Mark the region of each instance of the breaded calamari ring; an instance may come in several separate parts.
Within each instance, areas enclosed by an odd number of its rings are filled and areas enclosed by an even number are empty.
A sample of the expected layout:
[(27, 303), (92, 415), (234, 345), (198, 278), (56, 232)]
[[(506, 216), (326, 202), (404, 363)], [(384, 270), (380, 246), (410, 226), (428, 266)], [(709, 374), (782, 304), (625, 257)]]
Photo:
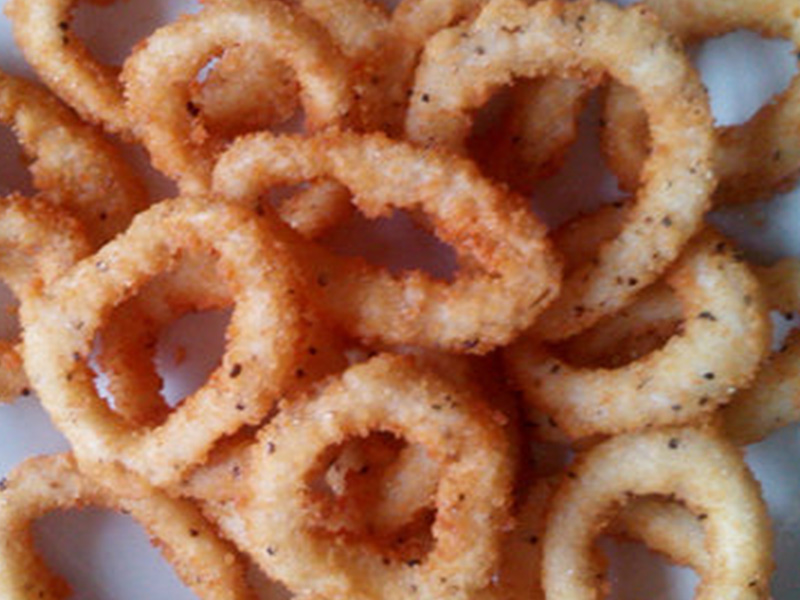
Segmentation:
[(311, 137), (258, 135), (238, 139), (220, 159), (214, 171), (214, 189), (222, 198), (252, 205), (269, 188), (331, 177), (350, 189), (355, 206), (370, 219), (388, 214), (394, 209), (424, 212), (439, 239), (454, 246), (463, 266), (452, 283), (434, 280), (429, 274), (415, 271), (396, 276), (356, 258), (340, 257), (320, 245), (295, 240), (294, 250), (314, 276), (327, 314), (350, 334), (367, 341), (388, 344), (414, 344), (459, 352), (483, 353), (510, 340), (529, 325), (557, 292), (560, 263), (551, 250), (542, 225), (528, 210), (523, 199), (482, 178), (469, 161), (440, 152), (423, 150), (378, 134), (361, 135), (336, 131)]
[[(794, 133), (800, 124), (800, 76), (795, 76), (787, 89), (765, 105), (745, 123), (715, 128), (714, 169), (720, 181), (714, 196), (715, 204), (725, 204), (756, 201), (791, 188), (800, 172), (800, 142)], [(763, 0), (706, 0), (702, 2), (691, 0), (644, 0), (643, 4), (657, 15), (662, 26), (689, 45), (741, 29), (753, 30), (764, 37), (789, 39), (796, 53), (800, 48), (800, 3), (796, 0), (783, 0), (766, 4)], [(609, 89), (605, 100), (603, 146), (611, 167), (624, 189), (636, 189), (649, 150), (647, 117), (641, 109), (634, 92), (616, 85)]]
[[(382, 355), (349, 369), (317, 396), (289, 404), (259, 434), (245, 481), (248, 496), (241, 504), (254, 556), (260, 566), (296, 593), (314, 592), (326, 597), (369, 598), (401, 597), (413, 592), (418, 598), (469, 598), (487, 584), (500, 556), (500, 532), (508, 519), (512, 474), (504, 430), (494, 419), (491, 410), (467, 390), (463, 390), (403, 357)], [(311, 493), (306, 478), (325, 449), (354, 436), (364, 436), (375, 431), (385, 431), (422, 445), (443, 468), (436, 496), (437, 515), (432, 527), (434, 546), (421, 561), (396, 563), (358, 544), (340, 544), (312, 530), (306, 518)]]
[[(109, 132), (120, 134), (129, 139), (133, 139), (133, 123), (125, 108), (119, 67), (103, 63), (95, 58), (80, 38), (72, 31), (73, 11), (79, 0), (12, 0), (6, 4), (6, 13), (12, 21), (14, 36), (25, 57), (45, 83), (88, 122), (102, 125)], [(222, 57), (195, 95), (195, 104), (202, 109), (210, 128), (227, 133), (241, 126), (242, 121), (267, 126), (283, 121), (294, 113), (297, 102), (296, 86), (286, 67), (276, 62), (274, 58), (263, 53), (253, 54), (248, 46)], [(246, 58), (249, 70), (238, 75), (244, 82), (230, 80), (229, 75), (240, 67)], [(259, 84), (254, 95), (250, 85), (256, 76)], [(245, 118), (242, 114), (242, 101), (249, 110)], [(243, 84), (248, 90), (247, 94), (239, 94)]]
[[(166, 327), (188, 313), (229, 309), (234, 303), (234, 298), (225, 281), (217, 277), (212, 256), (185, 256), (177, 270), (159, 275), (144, 285), (137, 295), (114, 310), (101, 332), (101, 344), (95, 356), (95, 360), (106, 379), (106, 388), (115, 400), (115, 407), (127, 413), (135, 412), (143, 419), (137, 423), (143, 425), (158, 425), (168, 416), (170, 409), (162, 393), (164, 383), (154, 364), (159, 337)], [(296, 393), (295, 388), (301, 389), (312, 385), (324, 376), (341, 371), (346, 365), (341, 341), (335, 333), (320, 323), (306, 333), (305, 350), (297, 358), (294, 372), (302, 374), (285, 393), (290, 394)]]
[[(756, 443), (782, 427), (800, 421), (800, 332), (796, 328), (789, 335), (778, 350), (773, 352), (756, 376), (751, 385), (737, 393), (721, 412), (721, 426), (726, 436), (741, 445)], [(754, 271), (761, 282), (771, 308), (785, 314), (800, 312), (800, 259), (791, 258), (780, 261), (769, 267), (754, 267)]]
[(670, 428), (643, 433), (621, 435), (602, 443), (578, 458), (553, 499), (544, 538), (543, 582), (547, 599), (570, 600), (595, 600), (601, 597), (605, 579), (604, 568), (592, 543), (614, 515), (637, 496), (662, 495), (684, 502), (693, 514), (702, 515), (708, 555), (708, 568), (703, 572), (695, 596), (697, 600), (716, 600), (720, 598), (763, 599), (769, 595), (769, 577), (773, 568), (769, 517), (757, 482), (748, 469), (739, 450), (723, 439), (712, 434), (691, 429)]
[(529, 6), (520, 0), (493, 0), (471, 25), (446, 29), (429, 42), (417, 76), (407, 123), (407, 134), (415, 143), (462, 151), (473, 120), (473, 110), (485, 103), (498, 88), (518, 78), (551, 75), (594, 77), (603, 72), (638, 90), (654, 124), (655, 148), (647, 163), (647, 177), (619, 235), (602, 246), (595, 261), (574, 270), (565, 280), (560, 297), (541, 315), (535, 327), (537, 335), (549, 341), (564, 339), (589, 327), (602, 317), (624, 307), (637, 292), (657, 279), (678, 256), (686, 242), (701, 228), (715, 182), (711, 168), (712, 123), (707, 94), (697, 74), (675, 40), (665, 33), (646, 9), (639, 7), (623, 9), (606, 2), (548, 0)]
[[(547, 77), (529, 81), (520, 81), (512, 88), (509, 107), (500, 123), (490, 131), (488, 140), (481, 140), (485, 150), (479, 149), (476, 157), (486, 173), (509, 184), (521, 193), (529, 193), (535, 181), (552, 174), (563, 164), (568, 149), (578, 136), (578, 117), (593, 86), (582, 81)], [(473, 19), (488, 2), (484, 0), (402, 0), (392, 14), (391, 31), (403, 43), (406, 60), (405, 88), (412, 89), (412, 80), (425, 44), (439, 31)]]
[[(83, 228), (67, 214), (42, 199), (29, 199), (18, 196), (10, 196), (0, 199), (0, 277), (20, 302), (29, 294), (38, 292), (91, 252)], [(0, 403), (13, 401), (19, 394), (28, 392), (28, 382), (18, 348), (18, 340), (1, 340), (0, 345)]]
[[(316, 318), (308, 305), (302, 278), (286, 248), (277, 241), (271, 215), (258, 216), (240, 207), (203, 198), (182, 198), (159, 203), (137, 217), (129, 229), (91, 257), (85, 258), (39, 296), (28, 298), (21, 308), (25, 361), (37, 367), (30, 374), (31, 382), (53, 420), (72, 444), (81, 468), (103, 467), (105, 463), (119, 462), (158, 486), (176, 482), (190, 467), (202, 461), (218, 438), (235, 433), (243, 424), (258, 424), (293, 381), (305, 375), (295, 371), (296, 358), (306, 350), (304, 344)], [(235, 304), (228, 329), (225, 354), (206, 384), (185, 399), (163, 424), (153, 428), (132, 427), (121, 421), (98, 396), (87, 361), (95, 335), (116, 305), (131, 297), (152, 277), (177, 267), (183, 254), (214, 252), (218, 275), (229, 285)]]
[(83, 223), (90, 242), (95, 246), (99, 246), (127, 227), (134, 215), (148, 204), (146, 192), (141, 181), (125, 162), (117, 150), (106, 141), (98, 131), (80, 121), (75, 114), (44, 89), (23, 79), (0, 72), (0, 120), (11, 127), (25, 154), (30, 160), (29, 166), (34, 186), (42, 197), (55, 205), (63, 207)]
[(134, 129), (150, 153), (154, 166), (177, 181), (182, 193), (205, 193), (209, 187), (211, 171), (223, 141), (210, 139), (199, 115), (199, 110), (191, 102), (191, 83), (207, 62), (226, 47), (249, 44), (262, 48), (293, 68), (301, 87), (301, 97), (308, 131), (346, 123), (351, 116), (353, 97), (350, 87), (349, 62), (333, 43), (325, 30), (297, 9), (281, 2), (252, 0), (231, 0), (212, 4), (199, 13), (184, 18), (160, 29), (139, 45), (123, 66), (122, 78), (128, 110), (134, 122)]
[(32, 523), (50, 512), (91, 506), (123, 512), (130, 515), (144, 527), (185, 584), (204, 600), (255, 600), (255, 595), (245, 582), (245, 570), (234, 549), (219, 539), (213, 529), (190, 503), (170, 498), (163, 492), (132, 478), (129, 474), (118, 474), (110, 480), (93, 480), (80, 473), (72, 456), (68, 454), (31, 458), (20, 465), (0, 484), (0, 595), (6, 600), (63, 600), (70, 597), (68, 584), (49, 570), (36, 552), (33, 541)]
[(771, 327), (767, 306), (758, 281), (745, 264), (737, 259), (733, 248), (719, 236), (709, 231), (691, 243), (664, 280), (681, 300), (685, 321), (683, 331), (669, 340), (664, 347), (621, 367), (613, 369), (575, 367), (558, 358), (535, 338), (528, 336), (506, 351), (506, 363), (512, 376), (523, 391), (526, 402), (547, 415), (570, 437), (577, 438), (599, 434), (612, 434), (654, 426), (685, 424), (731, 400), (732, 394), (750, 384), (769, 350)]
[(79, 0), (10, 0), (5, 7), (5, 12), (12, 23), (15, 40), (26, 59), (46, 84), (90, 123), (101, 124), (111, 132), (125, 134), (130, 131), (130, 121), (123, 104), (117, 68), (100, 63), (71, 29), (73, 17), (72, 11)]

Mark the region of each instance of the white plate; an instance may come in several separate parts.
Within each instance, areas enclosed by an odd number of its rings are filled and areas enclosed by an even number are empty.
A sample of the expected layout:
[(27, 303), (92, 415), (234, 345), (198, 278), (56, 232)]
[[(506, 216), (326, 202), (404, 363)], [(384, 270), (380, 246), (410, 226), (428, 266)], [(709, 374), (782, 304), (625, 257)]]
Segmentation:
[[(85, 600), (149, 598), (178, 600), (194, 598), (151, 547), (142, 531), (128, 518), (102, 512), (88, 511), (45, 518), (38, 526), (38, 537), (49, 561), (73, 583), (77, 597)], [(754, 112), (770, 95), (787, 85), (797, 62), (787, 43), (766, 42), (751, 34), (733, 34), (704, 47), (696, 57), (712, 95), (713, 111), (721, 123), (741, 122)], [(776, 600), (800, 599), (800, 430), (793, 426), (748, 449), (748, 459), (763, 485), (775, 524), (777, 569), (773, 582), (773, 595)], [(111, 8), (81, 5), (76, 27), (94, 50), (109, 60), (120, 61), (133, 43), (181, 12), (197, 10), (197, 4), (177, 0), (140, 0), (115, 3)], [(730, 234), (736, 236), (755, 259), (768, 260), (785, 255), (800, 255), (800, 192), (795, 191), (763, 204), (714, 216), (714, 221)], [(170, 393), (177, 396), (197, 383), (219, 355), (224, 318), (216, 314), (203, 318), (204, 327), (185, 319), (162, 340), (161, 363), (168, 376)], [(0, 408), (0, 477), (27, 456), (68, 450), (67, 442), (55, 431), (35, 398), (26, 398)], [(671, 568), (626, 545), (614, 545), (616, 581), (614, 597), (627, 600), (647, 595), (653, 600), (690, 597), (696, 578), (686, 570)], [(541, 186), (535, 196), (550, 205), (581, 206), (587, 199), (617, 194), (602, 166), (592, 134), (588, 132), (573, 151), (567, 171)], [(32, 75), (14, 46), (7, 19), (0, 17), (0, 68), (15, 74)], [(13, 158), (7, 134), (0, 133), (0, 193), (19, 185), (20, 175), (2, 166)], [(402, 262), (409, 245), (396, 243), (408, 235), (391, 225), (382, 229), (393, 233), (394, 244), (388, 251), (388, 262)], [(170, 185), (151, 175), (153, 187), (161, 197), (169, 194)], [(179, 368), (172, 359), (180, 345), (189, 350), (186, 360)], [(552, 221), (561, 220), (565, 214), (560, 210), (548, 215)], [(204, 330), (203, 340), (197, 340), (197, 330)], [(362, 238), (360, 246), (370, 246)]]

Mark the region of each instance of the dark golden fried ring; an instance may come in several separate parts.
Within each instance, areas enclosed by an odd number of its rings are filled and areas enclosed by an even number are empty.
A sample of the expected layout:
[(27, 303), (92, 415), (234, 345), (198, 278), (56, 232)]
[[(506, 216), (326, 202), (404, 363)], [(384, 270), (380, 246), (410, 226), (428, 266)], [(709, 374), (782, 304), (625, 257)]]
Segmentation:
[(31, 458), (16, 468), (0, 486), (0, 595), (5, 600), (62, 600), (69, 597), (69, 587), (63, 579), (50, 571), (35, 551), (31, 527), (34, 521), (50, 512), (91, 506), (127, 513), (143, 525), (182, 580), (203, 600), (254, 600), (255, 596), (246, 584), (244, 568), (233, 549), (219, 539), (211, 527), (193, 506), (187, 502), (170, 498), (162, 492), (138, 481), (134, 482), (129, 475), (118, 475), (110, 481), (94, 481), (79, 472), (71, 454)]
[(757, 483), (748, 469), (739, 450), (721, 438), (693, 429), (666, 429), (644, 433), (622, 435), (598, 445), (581, 457), (570, 469), (552, 503), (544, 540), (544, 558), (543, 579), (546, 596), (566, 600), (587, 600), (599, 598), (606, 582), (593, 542), (617, 511), (638, 496), (657, 495), (670, 496), (684, 503), (693, 514), (702, 516), (709, 562), (694, 598), (705, 600), (734, 597), (743, 600), (763, 600), (769, 594), (769, 577), (773, 568), (769, 517)]
[[(411, 593), (420, 598), (468, 599), (488, 582), (500, 553), (500, 533), (508, 518), (512, 472), (505, 434), (490, 410), (472, 394), (419, 367), (410, 358), (383, 355), (351, 368), (314, 398), (292, 403), (259, 433), (259, 443), (253, 448), (245, 488), (249, 493), (241, 505), (254, 558), (270, 575), (284, 583), (295, 593), (314, 592), (326, 597), (369, 599), (406, 596)], [(325, 449), (353, 437), (383, 431), (424, 446), (432, 458), (443, 465), (436, 496), (437, 514), (432, 530), (435, 544), (424, 559), (407, 564), (394, 562), (357, 544), (340, 544), (313, 530), (308, 522), (310, 488), (306, 479)]]
[(12, 128), (24, 152), (31, 162), (29, 167), (35, 187), (43, 197), (55, 205), (62, 206), (82, 222), (91, 243), (99, 246), (127, 227), (134, 215), (146, 206), (146, 191), (135, 173), (129, 168), (120, 155), (95, 129), (83, 123), (66, 107), (46, 90), (30, 82), (0, 72), (0, 120)]
[(333, 132), (312, 137), (257, 135), (239, 139), (220, 159), (214, 173), (214, 190), (229, 200), (253, 204), (267, 189), (331, 176), (351, 190), (354, 203), (369, 219), (387, 215), (394, 209), (423, 211), (440, 239), (453, 245), (463, 265), (453, 283), (437, 281), (424, 272), (413, 272), (397, 276), (357, 258), (339, 257), (319, 245), (295, 241), (295, 251), (314, 275), (326, 310), (347, 332), (366, 340), (388, 344), (414, 344), (462, 352), (483, 353), (512, 339), (529, 324), (557, 292), (560, 266), (552, 252), (543, 227), (527, 208), (524, 200), (483, 179), (471, 162), (439, 152), (421, 150), (405, 143), (391, 141), (381, 134), (364, 135)]
[[(636, 6), (625, 10), (606, 2), (545, 0), (532, 6), (519, 0), (503, 0), (490, 3), (472, 24), (443, 31), (428, 43), (417, 77), (407, 120), (407, 133), (414, 142), (463, 151), (473, 120), (473, 111), (486, 102), (497, 89), (519, 77), (533, 78), (548, 75), (594, 79), (606, 73), (638, 91), (654, 124), (655, 148), (647, 163), (647, 177), (619, 235), (602, 246), (595, 262), (582, 265), (567, 276), (560, 296), (542, 315), (535, 327), (538, 335), (547, 340), (559, 340), (574, 335), (626, 305), (635, 294), (660, 276), (701, 226), (715, 182), (711, 168), (712, 122), (706, 91), (686, 56), (645, 9)], [(619, 286), (619, 278), (636, 284)]]
[(125, 63), (122, 74), (128, 109), (135, 123), (135, 130), (149, 151), (155, 166), (177, 181), (182, 193), (205, 193), (209, 187), (212, 167), (221, 148), (219, 140), (210, 139), (191, 100), (191, 83), (209, 60), (226, 47), (248, 44), (259, 46), (293, 68), (302, 87), (301, 96), (308, 130), (313, 131), (327, 126), (343, 124), (350, 116), (353, 100), (350, 88), (349, 62), (341, 54), (324, 29), (298, 10), (282, 2), (261, 2), (257, 0), (232, 0), (210, 5), (200, 13), (184, 18), (158, 30), (138, 47)]
[[(797, 107), (800, 103), (800, 76), (795, 76), (787, 89), (765, 105), (744, 124), (715, 128), (714, 165), (720, 184), (713, 197), (716, 204), (752, 202), (791, 188), (800, 172), (800, 142), (797, 135), (788, 134), (797, 128), (800, 117)], [(734, 3), (724, 0), (644, 0), (643, 4), (654, 12), (665, 29), (675, 34), (688, 45), (743, 29), (752, 30), (766, 37), (789, 39), (796, 52), (800, 50), (800, 29), (796, 2), (773, 2), (767, 8), (762, 0), (738, 0)], [(611, 167), (624, 189), (633, 190), (638, 186), (642, 167), (649, 151), (647, 115), (643, 112), (634, 92), (616, 85), (609, 88), (605, 102), (603, 146)]]
[(581, 368), (563, 362), (533, 337), (527, 337), (506, 352), (508, 368), (530, 404), (553, 419), (564, 432), (575, 438), (599, 434), (611, 434), (660, 425), (685, 424), (729, 401), (733, 393), (749, 384), (769, 350), (771, 329), (767, 305), (755, 276), (734, 254), (734, 249), (719, 236), (709, 232), (693, 242), (666, 277), (666, 283), (672, 287), (683, 304), (685, 323), (683, 333), (672, 337), (664, 347), (617, 369)]
[[(314, 317), (306, 311), (302, 281), (290, 256), (276, 240), (270, 215), (259, 217), (237, 206), (210, 202), (208, 198), (186, 198), (161, 202), (137, 217), (127, 231), (92, 256), (80, 262), (39, 297), (31, 298), (20, 309), (24, 328), (24, 355), (27, 363), (37, 365), (30, 379), (54, 422), (69, 439), (83, 468), (117, 461), (159, 486), (174, 482), (191, 466), (203, 460), (217, 438), (231, 434), (243, 425), (259, 423), (290, 383), (305, 374), (295, 372), (296, 358), (303, 348)], [(118, 417), (97, 394), (88, 360), (94, 336), (116, 306), (133, 296), (152, 277), (176, 268), (184, 253), (214, 253), (217, 258), (217, 274), (229, 285), (235, 305), (228, 330), (227, 348), (220, 364), (204, 386), (185, 399), (164, 423), (154, 428), (132, 428)]]

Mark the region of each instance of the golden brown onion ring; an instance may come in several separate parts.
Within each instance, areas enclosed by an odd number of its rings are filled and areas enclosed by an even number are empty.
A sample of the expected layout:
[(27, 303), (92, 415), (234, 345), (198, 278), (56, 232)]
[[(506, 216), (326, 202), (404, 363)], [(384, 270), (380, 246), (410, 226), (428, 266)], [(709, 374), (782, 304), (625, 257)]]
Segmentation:
[(185, 584), (203, 600), (254, 600), (255, 596), (245, 581), (245, 570), (234, 549), (220, 540), (213, 529), (189, 502), (174, 499), (125, 473), (104, 481), (94, 481), (80, 473), (72, 456), (66, 454), (32, 458), (18, 466), (0, 486), (0, 594), (6, 600), (62, 600), (69, 596), (69, 587), (61, 578), (50, 571), (36, 552), (33, 542), (32, 525), (35, 520), (51, 512), (92, 506), (129, 514), (144, 527)]
[(769, 350), (771, 329), (767, 305), (758, 281), (745, 264), (738, 259), (733, 248), (718, 235), (709, 232), (692, 243), (665, 279), (681, 301), (685, 318), (683, 331), (669, 340), (664, 347), (619, 368), (611, 369), (575, 367), (561, 360), (533, 337), (526, 337), (507, 351), (506, 358), (511, 374), (523, 391), (527, 402), (553, 419), (562, 430), (573, 438), (602, 434), (613, 434), (647, 427), (688, 423), (730, 401), (733, 393), (751, 383)]
[(507, 342), (529, 325), (557, 291), (560, 265), (552, 253), (543, 227), (527, 208), (523, 199), (483, 179), (471, 162), (439, 152), (422, 150), (377, 134), (361, 136), (347, 132), (323, 134), (312, 137), (256, 135), (238, 140), (220, 159), (214, 172), (214, 190), (226, 199), (251, 205), (269, 188), (331, 177), (350, 189), (354, 203), (369, 219), (387, 215), (394, 209), (425, 212), (437, 237), (453, 246), (463, 264), (452, 284), (435, 280), (426, 273), (414, 272), (396, 276), (356, 258), (340, 257), (318, 245), (295, 240), (295, 252), (313, 274), (326, 311), (348, 333), (365, 340), (390, 344), (412, 344), (463, 352), (482, 353)]
[[(714, 169), (720, 181), (714, 197), (715, 204), (750, 202), (790, 189), (800, 172), (800, 143), (797, 136), (785, 134), (795, 129), (800, 119), (800, 76), (795, 76), (788, 88), (764, 106), (744, 124), (715, 128)], [(793, 1), (771, 3), (767, 9), (762, 0), (739, 0), (734, 3), (723, 0), (644, 0), (643, 4), (657, 15), (662, 26), (689, 45), (741, 29), (752, 30), (766, 37), (789, 39), (796, 53), (800, 48), (800, 29), (797, 4)], [(611, 167), (624, 189), (633, 190), (638, 186), (642, 168), (650, 148), (647, 116), (642, 110), (633, 91), (614, 84), (608, 91), (605, 103), (603, 145)]]
[[(78, 460), (85, 468), (117, 461), (160, 486), (177, 481), (186, 470), (204, 459), (215, 441), (249, 423), (258, 423), (292, 382), (305, 375), (295, 371), (296, 357), (301, 353), (315, 317), (308, 312), (302, 280), (285, 248), (276, 241), (269, 214), (259, 217), (237, 206), (209, 202), (208, 198), (184, 198), (160, 203), (138, 216), (127, 231), (92, 256), (80, 262), (39, 297), (29, 299), (21, 308), (26, 363), (37, 365), (30, 379), (54, 422), (72, 443)], [(121, 421), (98, 396), (87, 361), (95, 334), (115, 307), (135, 294), (149, 279), (180, 264), (182, 254), (213, 252), (217, 257), (217, 275), (227, 283), (235, 301), (224, 357), (206, 384), (183, 401), (164, 423), (154, 428), (133, 428)]]
[(570, 469), (552, 503), (544, 540), (544, 558), (543, 581), (547, 597), (568, 600), (598, 599), (604, 584), (603, 568), (593, 547), (594, 540), (617, 511), (638, 496), (654, 495), (670, 496), (685, 503), (692, 513), (705, 516), (703, 523), (708, 554), (708, 569), (701, 573), (701, 582), (694, 597), (698, 600), (715, 600), (720, 598), (765, 599), (769, 592), (769, 577), (773, 568), (771, 556), (771, 533), (768, 515), (757, 483), (748, 469), (740, 452), (721, 438), (693, 429), (667, 429), (619, 436), (597, 446), (581, 457)]
[[(468, 598), (487, 583), (499, 557), (501, 529), (508, 517), (512, 471), (502, 427), (493, 418), (492, 411), (469, 393), (402, 357), (383, 355), (353, 367), (314, 398), (290, 404), (259, 435), (245, 483), (248, 495), (241, 508), (249, 529), (250, 546), (259, 565), (296, 593), (314, 592), (327, 597), (368, 598), (400, 597), (412, 592), (421, 598)], [(380, 430), (423, 446), (443, 467), (437, 493), (437, 516), (431, 530), (436, 543), (424, 559), (407, 564), (395, 563), (356, 544), (338, 544), (310, 529), (306, 519), (310, 491), (305, 480), (325, 449), (355, 436), (364, 436)]]
[(127, 227), (134, 214), (147, 205), (146, 191), (136, 174), (129, 168), (120, 155), (95, 129), (83, 123), (64, 105), (44, 89), (23, 79), (0, 72), (0, 120), (12, 128), (28, 160), (34, 186), (44, 198), (55, 205), (63, 207), (84, 224), (91, 244), (99, 246)]
[[(19, 301), (24, 301), (28, 295), (38, 293), (90, 252), (83, 229), (77, 222), (62, 211), (41, 199), (28, 199), (17, 196), (0, 198), (0, 250), (2, 257), (0, 264), (0, 278), (11, 290)], [(28, 391), (28, 382), (18, 348), (18, 341), (1, 340), (0, 345), (0, 402), (11, 402), (20, 394)]]
[[(638, 91), (654, 124), (655, 148), (647, 163), (647, 177), (619, 235), (602, 246), (595, 261), (574, 270), (565, 280), (560, 297), (542, 315), (535, 328), (538, 335), (552, 341), (572, 336), (626, 305), (636, 293), (659, 277), (701, 226), (715, 182), (711, 170), (712, 124), (706, 91), (684, 53), (644, 9), (633, 7), (625, 10), (608, 3), (583, 0), (576, 2), (543, 1), (531, 6), (519, 0), (500, 0), (490, 3), (471, 25), (451, 28), (438, 34), (428, 44), (417, 76), (406, 128), (412, 141), (462, 152), (472, 123), (472, 111), (485, 103), (498, 88), (520, 77), (532, 78), (545, 75), (595, 78), (605, 73)], [(618, 279), (636, 284), (619, 286)]]
[(280, 2), (260, 2), (256, 0), (233, 0), (222, 3), (214, 3), (199, 13), (180, 20), (160, 29), (144, 41), (125, 62), (122, 77), (128, 109), (135, 123), (135, 130), (150, 153), (155, 166), (176, 180), (183, 193), (205, 193), (210, 183), (210, 174), (224, 140), (210, 139), (199, 115), (199, 111), (191, 102), (191, 83), (209, 60), (227, 47), (246, 44), (258, 47), (291, 66), (300, 83), (306, 128), (310, 131), (329, 126), (345, 124), (350, 117), (353, 99), (350, 88), (349, 63), (332, 42), (326, 31), (300, 11)]
[[(772, 353), (750, 386), (737, 393), (722, 411), (722, 427), (725, 435), (740, 445), (755, 443), (765, 438), (778, 429), (800, 421), (800, 332), (796, 328), (789, 335), (778, 350)], [(769, 267), (754, 267), (755, 272), (761, 282), (771, 308), (795, 319), (794, 313), (800, 312), (800, 258), (782, 260)]]

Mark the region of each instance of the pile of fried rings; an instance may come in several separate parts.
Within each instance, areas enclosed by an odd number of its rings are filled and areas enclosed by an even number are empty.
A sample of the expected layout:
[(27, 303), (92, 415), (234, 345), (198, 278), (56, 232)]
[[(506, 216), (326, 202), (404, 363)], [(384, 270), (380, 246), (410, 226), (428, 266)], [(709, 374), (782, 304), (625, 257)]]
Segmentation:
[[(0, 483), (0, 596), (7, 600), (67, 598), (70, 586), (44, 564), (32, 544), (31, 523), (50, 511), (94, 505), (123, 512), (140, 522), (182, 579), (201, 599), (254, 599), (245, 573), (253, 564), (299, 599), (598, 599), (609, 591), (606, 563), (594, 542), (606, 534), (637, 540), (700, 575), (696, 599), (767, 599), (772, 571), (771, 526), (759, 485), (743, 460), (743, 447), (800, 418), (800, 334), (773, 350), (771, 312), (792, 316), (800, 307), (800, 259), (757, 266), (703, 220), (713, 206), (762, 200), (792, 186), (800, 170), (799, 78), (744, 125), (714, 128), (707, 93), (684, 50), (700, 40), (743, 28), (800, 45), (797, 1), (723, 0), (649, 0), (625, 9), (601, 0), (402, 0), (392, 12), (368, 0), (207, 0), (199, 12), (166, 24), (136, 46), (120, 70), (98, 62), (71, 27), (75, 0), (10, 0), (6, 6), (18, 47), (49, 89), (0, 73), (0, 121), (12, 128), (27, 158), (36, 194), (6, 196), (0, 205), (0, 276), (20, 301), (21, 338), (1, 345), (0, 391), (5, 402), (34, 392), (73, 448), (69, 454), (28, 459)], [(527, 195), (562, 166), (588, 96), (601, 97), (603, 152), (629, 198), (550, 230), (531, 211)], [(459, 265), (449, 280), (418, 270), (398, 272), (332, 250), (325, 237), (359, 213), (372, 220), (400, 210), (454, 251)], [(188, 312), (231, 310), (223, 357), (206, 382), (174, 407), (167, 404), (154, 360), (161, 331)], [(109, 136), (145, 146), (154, 167), (176, 182), (180, 196), (153, 203)], [(488, 127), (476, 127), (478, 110), (502, 91), (504, 102)], [(285, 133), (298, 114), (303, 114), (302, 133)], [(106, 377), (109, 401), (97, 390), (97, 373)]]

